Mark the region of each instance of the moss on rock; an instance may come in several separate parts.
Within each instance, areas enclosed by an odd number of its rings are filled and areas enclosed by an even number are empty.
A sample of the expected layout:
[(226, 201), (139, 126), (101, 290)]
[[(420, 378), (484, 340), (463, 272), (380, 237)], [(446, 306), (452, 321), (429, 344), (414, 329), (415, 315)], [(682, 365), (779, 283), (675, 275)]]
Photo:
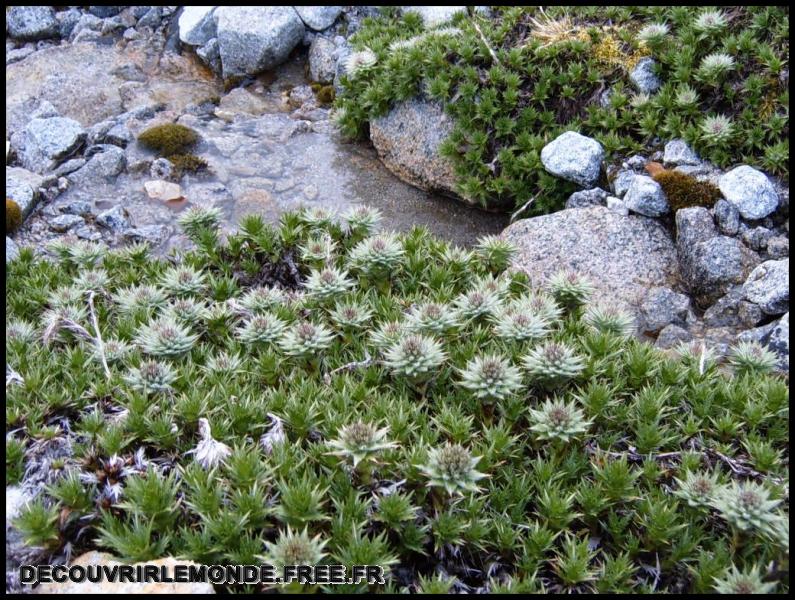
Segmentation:
[(139, 135), (138, 140), (143, 146), (158, 153), (161, 156), (167, 156), (185, 153), (196, 145), (200, 138), (196, 131), (188, 127), (178, 124), (170, 123), (153, 126)]
[(14, 200), (7, 198), (6, 203), (6, 233), (9, 234), (14, 232), (21, 226), (23, 218), (22, 217), (22, 212), (20, 207)]
[(673, 170), (661, 170), (654, 174), (653, 178), (662, 188), (673, 212), (683, 208), (696, 206), (711, 207), (721, 196), (720, 189), (708, 182), (700, 181), (689, 175)]

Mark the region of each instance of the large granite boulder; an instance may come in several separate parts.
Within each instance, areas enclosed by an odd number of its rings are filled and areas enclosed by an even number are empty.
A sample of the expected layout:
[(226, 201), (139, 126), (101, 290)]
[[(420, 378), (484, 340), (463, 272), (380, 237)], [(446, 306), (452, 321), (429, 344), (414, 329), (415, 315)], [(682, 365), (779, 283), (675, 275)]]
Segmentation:
[(596, 289), (596, 299), (620, 305), (637, 313), (649, 290), (656, 287), (672, 287), (675, 283), (678, 269), (676, 253), (673, 242), (663, 226), (653, 219), (637, 216), (621, 216), (604, 207), (594, 207), (565, 210), (534, 218), (519, 220), (508, 227), (501, 235), (519, 246), (511, 267), (527, 273), (535, 285), (543, 285), (550, 276), (563, 269), (570, 269), (590, 279)]
[(290, 53), (301, 41), (305, 31), (304, 24), (294, 9), (289, 6), (223, 6), (216, 9), (213, 15), (217, 28), (217, 36), (224, 78), (257, 74), (277, 66), (286, 60)]
[(6, 197), (16, 202), (19, 206), (22, 212), (23, 218), (30, 214), (41, 196), (39, 190), (43, 185), (44, 179), (42, 176), (20, 167), (10, 167), (6, 166)]
[(401, 179), (424, 190), (452, 196), (456, 196), (456, 179), (452, 164), (439, 154), (439, 147), (453, 130), (453, 122), (438, 104), (417, 98), (397, 104), (387, 115), (372, 120), (370, 127), (370, 138), (384, 165)]

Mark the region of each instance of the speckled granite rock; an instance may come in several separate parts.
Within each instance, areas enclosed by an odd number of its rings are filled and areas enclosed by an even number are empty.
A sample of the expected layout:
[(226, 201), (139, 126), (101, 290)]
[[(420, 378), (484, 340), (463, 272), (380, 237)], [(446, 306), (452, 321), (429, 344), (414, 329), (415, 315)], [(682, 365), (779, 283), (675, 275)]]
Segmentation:
[(516, 244), (519, 249), (512, 266), (527, 273), (535, 284), (542, 285), (546, 279), (561, 269), (568, 268), (589, 278), (595, 286), (597, 299), (617, 303), (635, 311), (650, 287), (670, 287), (674, 283), (678, 269), (675, 247), (669, 235), (656, 220), (637, 216), (621, 216), (603, 207), (594, 207), (565, 210), (531, 219), (520, 220), (509, 226), (502, 235)]

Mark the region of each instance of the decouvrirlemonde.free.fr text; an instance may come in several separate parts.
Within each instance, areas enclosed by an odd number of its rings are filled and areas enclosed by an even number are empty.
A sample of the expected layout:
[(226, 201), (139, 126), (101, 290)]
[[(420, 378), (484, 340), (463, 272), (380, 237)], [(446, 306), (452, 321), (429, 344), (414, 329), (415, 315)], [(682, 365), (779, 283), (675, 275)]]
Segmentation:
[(89, 582), (136, 583), (209, 583), (217, 585), (242, 584), (286, 584), (295, 583), (311, 585), (369, 584), (384, 585), (383, 568), (376, 565), (354, 565), (349, 569), (344, 565), (293, 565), (277, 566), (265, 564), (257, 565), (139, 565), (21, 565), (20, 570), (20, 583), (28, 585), (43, 583)]

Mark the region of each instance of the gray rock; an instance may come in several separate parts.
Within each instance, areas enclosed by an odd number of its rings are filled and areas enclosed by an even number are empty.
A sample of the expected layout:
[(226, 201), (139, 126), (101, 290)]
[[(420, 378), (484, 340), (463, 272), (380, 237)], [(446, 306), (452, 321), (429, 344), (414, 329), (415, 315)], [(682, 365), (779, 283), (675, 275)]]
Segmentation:
[(133, 40), (138, 39), (142, 36), (134, 27), (130, 27), (125, 30), (123, 34), (123, 38), (128, 41), (132, 41)]
[(196, 49), (196, 53), (202, 61), (216, 73), (221, 73), (222, 69), (219, 45), (217, 38), (212, 38), (204, 45)]
[(753, 228), (747, 228), (742, 231), (740, 238), (745, 244), (754, 250), (759, 251), (765, 250), (767, 247), (768, 241), (774, 234), (774, 232), (764, 227), (758, 226)]
[(84, 200), (73, 200), (60, 207), (60, 211), (65, 214), (84, 216), (90, 215), (93, 212), (91, 203)]
[(113, 232), (119, 232), (127, 229), (130, 225), (127, 211), (122, 208), (121, 206), (117, 205), (98, 214), (96, 218), (96, 224)]
[(644, 298), (640, 306), (640, 315), (643, 329), (647, 332), (656, 333), (671, 324), (685, 326), (690, 312), (690, 299), (685, 295), (677, 292), (667, 287), (655, 287), (650, 289)]
[(23, 130), (11, 136), (11, 145), (23, 166), (28, 169), (40, 173), (53, 170), (62, 160), (79, 149), (85, 140), (87, 133), (80, 123), (72, 119), (63, 117), (51, 117), (49, 118), (34, 118), (27, 124)]
[(48, 223), (51, 230), (62, 233), (84, 222), (82, 217), (77, 215), (64, 214), (51, 219), (50, 219)]
[(263, 6), (221, 6), (213, 14), (217, 28), (217, 35), (224, 77), (258, 74), (281, 64), (301, 41), (304, 31), (304, 24), (291, 7)]
[(81, 18), (82, 14), (77, 8), (71, 8), (70, 9), (56, 13), (56, 18), (58, 22), (59, 36), (64, 39), (68, 39), (71, 35), (74, 28)]
[(543, 148), (541, 154), (541, 160), (546, 170), (552, 174), (585, 187), (593, 187), (599, 179), (602, 162), (604, 158), (604, 149), (598, 141), (575, 132), (570, 131), (562, 134)]
[(637, 172), (643, 172), (648, 160), (647, 158), (641, 155), (634, 155), (628, 159), (625, 164), (625, 168), (631, 169)]
[(670, 207), (663, 191), (660, 185), (650, 177), (645, 175), (635, 175), (623, 198), (626, 205), (630, 211), (646, 216), (653, 217), (659, 217), (670, 212)]
[(10, 37), (22, 40), (36, 40), (54, 37), (59, 34), (59, 25), (55, 15), (55, 11), (49, 6), (14, 6), (6, 11), (6, 24), (7, 32)]
[(103, 23), (103, 20), (91, 14), (83, 13), (77, 22), (73, 27), (69, 39), (73, 42), (80, 41), (79, 38), (81, 34), (89, 34), (94, 32), (98, 35)]
[(119, 14), (125, 7), (123, 6), (108, 6), (102, 5), (100, 6), (89, 6), (88, 9), (90, 13), (99, 18), (107, 18), (115, 16)]
[(133, 141), (134, 141), (134, 137), (125, 124), (118, 124), (111, 128), (106, 134), (103, 141), (106, 143), (116, 145), (123, 148)]
[(125, 25), (119, 17), (112, 17), (103, 19), (102, 24), (100, 31), (102, 35), (108, 35), (120, 30), (125, 29)]
[(694, 338), (693, 334), (679, 325), (671, 324), (664, 328), (659, 334), (655, 343), (655, 346), (661, 349), (672, 349), (682, 344), (692, 342)]
[(572, 193), (566, 201), (565, 208), (584, 208), (594, 206), (603, 206), (608, 195), (606, 191), (599, 188), (593, 188), (588, 190), (583, 190)]
[(6, 53), (6, 64), (8, 65), (13, 63), (18, 62), (24, 59), (36, 51), (34, 48), (26, 47), (18, 49), (12, 49)]
[(11, 237), (6, 236), (6, 264), (16, 259), (19, 255), (19, 248), (15, 241), (10, 238)]
[(719, 229), (722, 234), (732, 236), (738, 234), (740, 223), (740, 216), (736, 206), (721, 197), (714, 205), (712, 210)]
[(50, 102), (46, 100), (42, 100), (35, 111), (31, 113), (30, 118), (47, 118), (60, 116), (56, 108)]
[(536, 286), (543, 286), (549, 277), (564, 269), (573, 270), (590, 280), (596, 289), (594, 299), (620, 305), (635, 312), (650, 287), (670, 287), (676, 280), (678, 269), (674, 246), (666, 230), (655, 220), (636, 216), (622, 217), (603, 207), (565, 210), (534, 218), (519, 220), (508, 227), (501, 235), (517, 245), (518, 251), (512, 262), (512, 268), (526, 272)]
[(202, 46), (216, 36), (216, 24), (213, 18), (213, 14), (217, 7), (215, 6), (185, 6), (178, 20), (179, 38), (183, 43), (194, 46)]
[(76, 184), (95, 184), (108, 181), (123, 171), (126, 165), (126, 161), (124, 151), (115, 145), (100, 145), (101, 151), (94, 153), (83, 167), (67, 176), (70, 182)]
[(333, 25), (337, 18), (342, 13), (343, 6), (293, 6), (296, 12), (306, 26), (311, 29), (317, 31), (322, 31)]
[(664, 164), (676, 166), (683, 165), (700, 165), (701, 161), (699, 157), (683, 139), (675, 139), (665, 144), (663, 160)]
[(147, 12), (138, 20), (137, 25), (139, 27), (148, 27), (153, 29), (157, 28), (160, 24), (162, 16), (161, 15), (161, 11), (159, 6), (148, 7)]
[(789, 295), (789, 258), (779, 260), (772, 260), (766, 261), (756, 267), (749, 275), (743, 287), (744, 298), (758, 305), (766, 315), (779, 315), (788, 311)]
[(624, 169), (617, 173), (612, 183), (615, 196), (623, 198), (630, 186), (636, 175), (632, 170)]
[(19, 167), (10, 167), (6, 166), (6, 197), (15, 201), (20, 207), (24, 219), (30, 213), (40, 198), (39, 188), (43, 185), (43, 178), (39, 175)]
[(756, 305), (744, 299), (742, 286), (736, 286), (705, 311), (703, 318), (705, 325), (709, 327), (730, 327), (747, 329), (755, 326), (762, 320), (763, 316), (761, 309)]
[(743, 218), (753, 220), (762, 219), (775, 211), (779, 203), (778, 195), (775, 188), (765, 174), (747, 165), (743, 165), (735, 168), (721, 176), (719, 180), (719, 187), (726, 200), (736, 206)]
[(102, 237), (101, 233), (90, 227), (86, 226), (76, 228), (73, 232), (78, 238), (90, 241), (99, 241)]
[(661, 85), (661, 81), (654, 72), (655, 61), (652, 58), (646, 57), (639, 60), (636, 65), (632, 70), (629, 75), (630, 80), (640, 93), (651, 94), (657, 91)]
[(339, 93), (344, 89), (341, 82), (341, 77), (346, 74), (346, 62), (348, 57), (353, 50), (349, 44), (346, 41), (341, 44), (335, 44), (336, 48), (334, 55), (336, 62), (336, 70), (333, 84), (336, 92)]
[(774, 324), (770, 332), (764, 342), (769, 349), (776, 353), (779, 358), (778, 369), (783, 372), (789, 372), (789, 311), (781, 319)]
[(629, 216), (629, 210), (625, 202), (621, 199), (614, 196), (608, 196), (606, 200), (606, 204), (607, 208), (613, 212), (622, 216)]
[(147, 225), (149, 226), (136, 227), (128, 229), (122, 234), (125, 239), (131, 242), (148, 242), (154, 246), (161, 244), (169, 236), (169, 227), (165, 225)]
[(682, 263), (687, 263), (691, 252), (695, 245), (708, 240), (718, 235), (713, 219), (708, 209), (701, 207), (690, 207), (678, 210), (675, 217), (677, 241), (677, 252)]
[(426, 27), (432, 27), (448, 21), (457, 13), (466, 11), (467, 6), (404, 6), (403, 9), (406, 12), (416, 12), (421, 16)]
[(771, 259), (777, 259), (786, 257), (789, 253), (789, 241), (787, 237), (783, 236), (777, 236), (767, 240), (767, 256)]
[(401, 179), (426, 191), (435, 192), (456, 197), (456, 177), (451, 163), (439, 154), (438, 148), (452, 131), (454, 123), (438, 104), (420, 99), (413, 99), (398, 104), (385, 116), (373, 119), (370, 126), (370, 138), (381, 159), (388, 169)]
[(317, 36), (312, 43), (309, 50), (309, 68), (311, 80), (324, 84), (332, 83), (336, 72), (336, 60), (334, 56), (336, 48), (333, 42), (328, 39), (321, 36)]
[(697, 244), (690, 248), (684, 257), (680, 254), (682, 273), (691, 293), (700, 306), (708, 306), (729, 291), (733, 285), (743, 283), (748, 275), (759, 262), (759, 257), (745, 246), (737, 239), (725, 236), (717, 236)]
[(174, 172), (172, 163), (167, 159), (163, 158), (159, 158), (152, 161), (150, 169), (150, 176), (154, 179), (170, 180)]

